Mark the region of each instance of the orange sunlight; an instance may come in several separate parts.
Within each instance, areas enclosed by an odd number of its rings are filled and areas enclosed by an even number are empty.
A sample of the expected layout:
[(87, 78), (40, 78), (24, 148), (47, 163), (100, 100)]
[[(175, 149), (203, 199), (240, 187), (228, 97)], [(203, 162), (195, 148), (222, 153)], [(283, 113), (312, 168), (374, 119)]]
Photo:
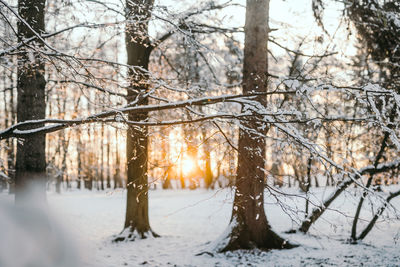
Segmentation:
[(194, 170), (196, 165), (193, 159), (192, 159), (188, 157), (182, 159), (182, 171), (185, 176), (191, 174)]

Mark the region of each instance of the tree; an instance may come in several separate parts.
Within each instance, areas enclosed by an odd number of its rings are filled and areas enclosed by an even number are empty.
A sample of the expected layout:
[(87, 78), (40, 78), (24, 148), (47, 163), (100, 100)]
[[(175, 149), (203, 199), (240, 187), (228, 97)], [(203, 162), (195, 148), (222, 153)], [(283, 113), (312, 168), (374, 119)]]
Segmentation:
[[(22, 122), (32, 120), (44, 119), (46, 110), (45, 97), (45, 90), (46, 82), (44, 76), (45, 68), (38, 50), (21, 52), (18, 61), (18, 77), (17, 88), (18, 92), (17, 103), (17, 121)], [(34, 185), (37, 199), (45, 200), (46, 180), (45, 136), (45, 134), (39, 134), (34, 136), (24, 138), (23, 142), (18, 142), (16, 159), (15, 194), (15, 202), (20, 202), (28, 192), (29, 188)], [(44, 33), (45, 29), (44, 12), (45, 4), (45, 0), (18, 0), (18, 13), (21, 19), (18, 22), (18, 37), (21, 41)], [(39, 48), (44, 45), (39, 41), (31, 43), (31, 47), (35, 47)], [(26, 130), (30, 128), (23, 128)]]
[[(397, 23), (398, 20), (395, 14), (399, 14), (400, 4), (395, 1), (389, 1), (382, 3), (378, 1), (373, 0), (369, 1), (354, 1), (346, 3), (344, 7), (345, 13), (356, 29), (360, 39), (367, 45), (366, 57), (372, 59), (372, 64), (378, 66), (378, 78), (374, 80), (374, 75), (368, 72), (368, 77), (363, 77), (362, 82), (379, 83), (385, 88), (392, 91), (394, 95), (399, 92), (399, 68), (397, 63), (399, 55), (398, 46), (400, 28)], [(355, 175), (351, 175), (339, 183), (335, 191), (324, 201), (322, 205), (315, 207), (312, 211), (301, 224), (299, 231), (306, 233), (310, 229), (311, 225), (317, 221), (335, 199), (351, 185), (361, 179), (364, 174), (369, 176), (365, 186), (362, 186), (363, 192), (356, 210), (351, 231), (351, 241), (354, 242), (364, 238), (388, 204), (391, 199), (398, 196), (398, 192), (391, 193), (387, 199), (382, 205), (383, 209), (376, 213), (370, 223), (361, 234), (357, 237), (357, 225), (362, 206), (372, 184), (375, 175), (397, 169), (399, 165), (397, 161), (387, 162), (382, 161), (391, 158), (391, 154), (395, 156), (399, 149), (396, 133), (396, 124), (395, 119), (398, 119), (399, 107), (395, 100), (390, 97), (386, 97), (384, 102), (382, 96), (373, 102), (370, 95), (368, 99), (377, 119), (385, 122), (386, 125), (382, 132), (378, 131), (374, 139), (379, 140), (376, 146), (373, 146), (371, 153), (375, 154), (370, 165), (359, 170)], [(322, 0), (318, 0), (312, 3), (316, 19), (322, 23), (322, 13), (324, 5)], [(371, 144), (371, 133), (376, 133), (373, 131), (368, 131), (368, 137), (367, 142)], [(390, 145), (390, 141), (394, 144)], [(390, 151), (390, 146), (393, 151)]]
[[(127, 202), (124, 229), (120, 236), (118, 236), (115, 241), (132, 240), (136, 239), (135, 232), (140, 238), (144, 238), (149, 234), (156, 237), (158, 235), (151, 230), (149, 222), (148, 211), (148, 177), (147, 173), (148, 145), (148, 130), (146, 126), (129, 126), (127, 134), (126, 152), (127, 166)], [(140, 66), (142, 70), (129, 69), (130, 86), (127, 96), (128, 105), (131, 103), (148, 105), (148, 98), (143, 98), (149, 87), (147, 73), (149, 65), (151, 48), (148, 32), (148, 26), (154, 1), (150, 0), (143, 1), (139, 0), (134, 1), (126, 0), (126, 17), (128, 22), (126, 26), (125, 39), (128, 58), (128, 65), (133, 66)], [(128, 121), (146, 121), (148, 114), (146, 111), (139, 113), (128, 113)]]
[[(189, 24), (193, 24), (192, 34), (196, 32), (207, 33), (217, 32), (221, 29), (204, 30), (193, 22), (187, 21), (193, 16), (198, 15), (211, 10), (224, 8), (226, 5), (216, 5), (212, 3), (208, 3), (203, 7), (197, 10), (188, 12), (182, 18), (177, 26), (175, 26), (155, 41), (150, 40), (148, 28), (153, 9), (154, 0), (126, 0), (126, 21), (125, 41), (128, 58), (129, 72), (130, 85), (127, 94), (127, 107), (133, 107), (146, 106), (149, 102), (148, 94), (150, 87), (149, 70), (150, 56), (153, 50), (157, 47), (164, 41), (183, 29), (189, 28)], [(148, 212), (148, 129), (146, 125), (138, 126), (130, 125), (127, 134), (126, 154), (127, 162), (127, 202), (124, 229), (121, 234), (114, 239), (116, 241), (133, 240), (137, 237), (144, 238), (148, 235), (159, 236), (152, 231), (149, 223)], [(146, 122), (149, 118), (147, 110), (139, 112), (128, 112), (127, 120), (130, 122)]]
[[(347, 7), (349, 18), (353, 21), (362, 41), (363, 40), (368, 48), (366, 52), (368, 57), (375, 61), (379, 69), (379, 77), (380, 81), (385, 88), (400, 92), (400, 68), (398, 64), (400, 53), (398, 50), (398, 44), (400, 41), (400, 26), (395, 15), (400, 13), (400, 3), (396, 1), (385, 1), (383, 4), (378, 1), (361, 1), (355, 2)], [(351, 240), (355, 242), (364, 238), (370, 230), (375, 222), (372, 223), (372, 226), (368, 225), (364, 231), (357, 237), (357, 225), (363, 204), (368, 194), (368, 188), (371, 186), (374, 179), (374, 174), (370, 174), (361, 198), (357, 207), (352, 226), (351, 235)], [(388, 129), (395, 130), (395, 123), (394, 119), (400, 114), (396, 114), (396, 108), (399, 108), (395, 102), (390, 105), (388, 109), (383, 103), (378, 102), (377, 107), (382, 117), (386, 117), (389, 123)], [(382, 141), (374, 162), (374, 167), (377, 168), (381, 160), (386, 154), (390, 152), (390, 132), (386, 131), (381, 139)], [(400, 192), (392, 193), (387, 199), (388, 202)], [(380, 215), (381, 211), (375, 214), (373, 221), (377, 219)], [(379, 178), (375, 180), (379, 187), (382, 184)], [(386, 202), (383, 207), (386, 207)]]
[[(275, 249), (290, 248), (294, 246), (273, 232), (265, 214), (264, 205), (265, 155), (266, 151), (265, 137), (268, 127), (265, 123), (252, 121), (243, 121), (239, 131), (238, 163), (234, 202), (230, 224), (231, 231), (228, 237), (228, 242), (220, 251), (257, 248), (264, 249)], [(269, 10), (269, 0), (247, 0), (246, 9), (245, 36), (244, 61), (243, 72), (243, 94), (262, 92), (267, 91), (268, 77), (268, 36), (269, 28), (268, 24)], [(267, 103), (265, 95), (257, 97), (258, 106), (242, 106), (242, 112), (249, 112), (255, 114), (255, 110), (265, 107)]]
[[(332, 178), (338, 182), (337, 193), (311, 212), (305, 221), (304, 232), (323, 213), (336, 196), (355, 183), (369, 195), (373, 184), (372, 180), (383, 176), (382, 172), (399, 168), (395, 160), (399, 150), (398, 129), (398, 94), (395, 90), (396, 83), (386, 81), (382, 86), (334, 86), (320, 71), (321, 79), (310, 76), (310, 71), (282, 78), (282, 71), (269, 66), (271, 74), (267, 74), (266, 40), (257, 37), (262, 33), (246, 28), (246, 60), (243, 95), (237, 95), (237, 85), (232, 86), (232, 81), (241, 78), (228, 68), (231, 86), (218, 81), (223, 68), (206, 59), (205, 50), (212, 50), (216, 55), (219, 42), (203, 39), (201, 34), (220, 33), (225, 29), (206, 25), (200, 21), (209, 22), (204, 18), (187, 19), (206, 10), (216, 8), (214, 1), (209, 1), (201, 9), (193, 8), (179, 15), (174, 14), (162, 7), (158, 8), (151, 2), (129, 1), (131, 12), (119, 21), (102, 24), (85, 24), (91, 31), (128, 22), (127, 48), (130, 59), (129, 64), (114, 62), (106, 54), (98, 53), (92, 54), (91, 39), (81, 45), (83, 54), (64, 47), (60, 37), (51, 39), (68, 28), (47, 34), (35, 35), (24, 40), (1, 42), (0, 56), (14, 57), (18, 54), (27, 55), (29, 60), (37, 58), (49, 59), (46, 69), (49, 83), (55, 84), (54, 89), (65, 83), (68, 92), (77, 90), (77, 94), (68, 96), (68, 101), (75, 101), (79, 95), (86, 98), (79, 109), (63, 105), (57, 108), (47, 92), (49, 110), (47, 119), (12, 123), (10, 127), (0, 131), (0, 140), (11, 137), (18, 138), (33, 138), (39, 135), (84, 124), (109, 123), (117, 127), (123, 125), (129, 128), (130, 155), (128, 169), (131, 180), (127, 184), (135, 190), (128, 190), (127, 222), (127, 235), (122, 239), (146, 236), (151, 230), (148, 224), (147, 199), (148, 126), (161, 127), (185, 124), (194, 128), (209, 119), (217, 127), (220, 135), (226, 139), (225, 144), (237, 151), (236, 143), (227, 140), (236, 136), (237, 125), (241, 124), (239, 148), (240, 154), (236, 196), (232, 224), (237, 236), (229, 240), (232, 247), (249, 246), (269, 248), (262, 239), (274, 239), (276, 243), (284, 242), (271, 231), (264, 211), (254, 205), (261, 206), (265, 177), (263, 169), (265, 164), (265, 138), (288, 154), (305, 151), (300, 156), (304, 179), (318, 176), (320, 167), (335, 174)], [(394, 71), (397, 65), (398, 50), (378, 49), (383, 56), (370, 58), (382, 69), (366, 81), (376, 82), (398, 78)], [(90, 127), (76, 145), (72, 142), (69, 147), (82, 147), (83, 143), (93, 143), (85, 147), (89, 150), (83, 161), (78, 157), (78, 166), (89, 169), (90, 165), (97, 165), (97, 156), (94, 152), (96, 131)], [(373, 150), (378, 151), (380, 139), (365, 135), (371, 129), (375, 137), (387, 132), (383, 148), (384, 155), (372, 166), (364, 167), (373, 160), (370, 156)], [(165, 22), (164, 35), (156, 40), (150, 38), (148, 28), (150, 18)], [(287, 49), (292, 55), (308, 58), (301, 67), (309, 69), (327, 55), (317, 56), (305, 54), (296, 49)], [(391, 8), (388, 4), (388, 11), (378, 15), (366, 15), (373, 20), (382, 17), (382, 24), (375, 29), (385, 29), (386, 25), (395, 25)], [(47, 156), (60, 164), (64, 161), (67, 150), (61, 154), (61, 146), (48, 145)], [(182, 35), (182, 47), (172, 37), (159, 48), (149, 64), (149, 59), (152, 49), (175, 33)], [(168, 55), (180, 54), (180, 47), (187, 51), (188, 56), (197, 53), (195, 57), (180, 56), (183, 68), (178, 68)], [(132, 221), (139, 216), (149, 230), (139, 235)], [(204, 145), (205, 164), (211, 181), (210, 157), (219, 158), (215, 150), (208, 156)], [(180, 69), (199, 77), (187, 77), (185, 85), (179, 80)], [(174, 77), (166, 67), (155, 64), (164, 59), (178, 74)], [(95, 51), (108, 50), (102, 45), (109, 39), (105, 33)], [(96, 1), (83, 1), (101, 5), (110, 12), (113, 5)], [(398, 38), (398, 31), (387, 30), (389, 41)], [(97, 181), (95, 171), (85, 171), (89, 176), (88, 182)], [(353, 144), (364, 146), (362, 150), (351, 156)], [(97, 92), (108, 94), (108, 103), (103, 103)], [(209, 127), (202, 135), (202, 140), (211, 140), (214, 134), (207, 138), (210, 131)], [(364, 175), (371, 175), (371, 183), (363, 186)], [(320, 147), (319, 139), (326, 137), (327, 148)], [(372, 38), (381, 41), (387, 40), (378, 32)], [(53, 93), (61, 103), (63, 99), (57, 88)], [(321, 136), (315, 137), (307, 133), (314, 133), (316, 129), (321, 129)], [(278, 161), (279, 157), (272, 155), (269, 167)], [(248, 42), (256, 38), (258, 47), (251, 47)], [(271, 194), (276, 196), (272, 191), (279, 193), (279, 189), (268, 186)], [(268, 234), (254, 238), (255, 232), (260, 231)], [(229, 122), (223, 129), (217, 126), (225, 120)], [(1, 60), (0, 64), (7, 66), (13, 61)], [(336, 129), (327, 135), (326, 125)], [(15, 9), (0, 1), (11, 13)], [(331, 147), (331, 139), (337, 139), (338, 145)], [(202, 51), (203, 43), (214, 43)], [(273, 80), (268, 86), (272, 89), (267, 92), (267, 78)], [(281, 59), (277, 60), (281, 68), (286, 68)], [(218, 163), (217, 169), (226, 168), (225, 164)], [(222, 96), (228, 90), (236, 95)], [(216, 77), (204, 75), (206, 69)], [(6, 21), (8, 17), (0, 9), (2, 16)], [(288, 105), (275, 105), (286, 100)], [(258, 8), (265, 4), (261, 1), (256, 4)], [(117, 154), (115, 160), (118, 166), (120, 158)], [(339, 100), (338, 110), (332, 109)], [(68, 169), (74, 168), (73, 164), (66, 164)], [(328, 62), (331, 70), (334, 63)], [(359, 25), (365, 24), (357, 18)], [(389, 63), (394, 66), (390, 67), (383, 66)], [(227, 59), (222, 61), (226, 68)], [(243, 174), (251, 169), (250, 175)], [(58, 47), (64, 52), (51, 48)], [(128, 88), (128, 98), (124, 92)], [(150, 63), (152, 73), (148, 72)], [(374, 43), (368, 49), (375, 48)], [(309, 205), (317, 205), (309, 201)], [(353, 104), (358, 104), (357, 110)]]

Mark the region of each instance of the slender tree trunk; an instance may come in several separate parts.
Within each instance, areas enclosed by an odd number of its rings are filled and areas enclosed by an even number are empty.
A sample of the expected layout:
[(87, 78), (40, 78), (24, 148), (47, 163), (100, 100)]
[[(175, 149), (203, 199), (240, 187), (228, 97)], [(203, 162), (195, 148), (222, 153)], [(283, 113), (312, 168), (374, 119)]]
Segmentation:
[(67, 171), (67, 158), (69, 146), (69, 142), (71, 133), (71, 131), (68, 132), (68, 134), (67, 136), (64, 129), (62, 136), (63, 136), (63, 140), (62, 145), (63, 150), (61, 166), (61, 181), (65, 181), (68, 189), (69, 187), (70, 189), (70, 184), (69, 177)]
[[(183, 174), (183, 161), (181, 157), (180, 164), (179, 173), (179, 177), (181, 188), (181, 189), (185, 189), (186, 187), (185, 178)], [(182, 158), (182, 155), (181, 156)]]
[(213, 189), (214, 179), (211, 167), (211, 157), (210, 152), (207, 148), (205, 151), (205, 158), (206, 156), (205, 163), (205, 183), (205, 187), (208, 189)]
[[(23, 142), (18, 142), (17, 147), (17, 153), (15, 185), (16, 185), (15, 199), (16, 203), (20, 203), (25, 197), (27, 193), (34, 193), (38, 201), (46, 201), (46, 177), (45, 134), (39, 134), (25, 138)], [(38, 54), (34, 52), (33, 58), (26, 53), (20, 53), (18, 60), (18, 76), (17, 87), (18, 93), (17, 104), (17, 119), (19, 123), (28, 120), (33, 120), (44, 119), (46, 107), (45, 100), (45, 88), (46, 82), (44, 76), (45, 67)], [(45, 0), (18, 0), (18, 13), (30, 26), (33, 30), (40, 34), (44, 33), (45, 29), (44, 11), (45, 5)], [(20, 39), (30, 38), (35, 35), (30, 28), (19, 20), (18, 25), (18, 34)], [(37, 46), (43, 46), (39, 42)], [(31, 191), (33, 185), (35, 189)]]
[[(61, 173), (57, 170), (56, 169), (56, 174), (54, 178), (56, 178), (56, 183), (55, 187), (56, 189), (56, 193), (60, 194), (61, 192), (61, 187), (63, 180), (63, 172), (62, 174), (64, 158), (67, 155), (64, 153), (64, 149), (60, 148), (64, 148), (65, 136), (65, 130), (58, 132), (57, 152), (55, 153), (54, 157), (54, 159), (58, 153), (58, 157), (60, 160), (59, 164), (56, 163), (58, 162), (54, 162), (54, 167), (59, 169), (60, 171), (61, 169)], [(58, 112), (63, 113), (65, 114), (65, 110), (62, 110), (61, 103), (61, 95), (60, 93), (56, 95), (57, 106)], [(50, 145), (50, 142), (47, 144)]]
[(77, 152), (78, 171), (78, 181), (77, 185), (78, 189), (82, 189), (82, 180), (83, 176), (82, 169), (82, 150), (83, 152), (82, 143), (82, 136), (81, 138), (82, 133), (81, 129), (79, 126), (77, 133), (78, 137)]
[[(354, 180), (349, 178), (348, 180), (345, 180), (340, 183), (336, 189), (336, 191), (324, 201), (322, 205), (314, 208), (310, 214), (305, 218), (301, 225), (299, 229), (300, 232), (307, 233), (312, 224), (321, 216), (335, 199), (349, 186), (354, 182)], [(358, 176), (355, 178), (359, 178)], [(291, 231), (294, 232), (296, 231)]]
[[(3, 81), (3, 85), (4, 91), (3, 91), (4, 111), (4, 128), (7, 128), (9, 125), (9, 113), (7, 105), (7, 89), (6, 91), (7, 85), (7, 78), (5, 73), (4, 72)], [(10, 171), (9, 160), (11, 148), (11, 141), (9, 141), (13, 139), (8, 139), (6, 143), (5, 156), (5, 157), (7, 161), (7, 173), (9, 176)], [(0, 192), (7, 188), (7, 183), (5, 179), (0, 178)], [(11, 89), (12, 91), (12, 86)]]
[(206, 140), (206, 132), (205, 128), (202, 128), (202, 135), (203, 141), (206, 143), (203, 143), (203, 147), (205, 156), (205, 166), (204, 177), (205, 187), (208, 189), (213, 189), (214, 181), (213, 182), (214, 179), (211, 167), (211, 158), (210, 147), (207, 141)]
[[(170, 160), (169, 159), (169, 143), (165, 141), (163, 141), (161, 147), (162, 153), (162, 157), (165, 161), (166, 162), (162, 164), (165, 164), (167, 166), (163, 176), (162, 183), (162, 188), (165, 189), (171, 189), (172, 187), (171, 180), (173, 171)], [(168, 133), (167, 129), (164, 129), (163, 135), (168, 137)]]
[(110, 155), (110, 141), (111, 143), (110, 134), (110, 129), (107, 128), (107, 173), (106, 186), (109, 190), (111, 187), (111, 172)]
[(116, 142), (116, 157), (115, 166), (114, 183), (114, 189), (118, 188), (122, 188), (122, 183), (121, 179), (120, 166), (119, 147), (118, 140), (118, 131), (116, 128), (115, 132)]
[[(358, 241), (357, 240), (357, 235), (356, 237), (357, 231), (357, 225), (361, 211), (364, 201), (368, 194), (368, 190), (364, 190), (362, 196), (359, 201), (353, 221), (351, 232), (351, 240), (354, 242)], [(387, 143), (389, 138), (389, 132), (385, 132), (380, 149), (375, 160), (374, 164), (375, 168), (377, 167), (386, 147), (387, 147)], [(371, 173), (367, 181), (366, 188), (368, 188), (372, 185), (374, 175), (372, 174)], [(392, 111), (391, 118), (392, 120), (394, 115), (394, 114)]]
[[(12, 138), (9, 142), (10, 152), (8, 158), (8, 175), (11, 181), (10, 185), (9, 186), (9, 194), (11, 194), (15, 193), (15, 157), (16, 151), (14, 141)], [(11, 125), (15, 124), (16, 116), (15, 118), (16, 115), (14, 103), (14, 92), (15, 82), (11, 73), (10, 80), (11, 87), (10, 94), (10, 99), (11, 119)]]
[(104, 136), (104, 124), (101, 125), (101, 130), (100, 143), (101, 147), (100, 164), (100, 189), (103, 190), (104, 190), (104, 140), (103, 142)]
[(389, 204), (390, 201), (394, 198), (398, 196), (400, 196), (400, 189), (399, 191), (392, 193), (386, 198), (386, 200), (380, 208), (378, 209), (376, 213), (372, 219), (361, 233), (357, 238), (357, 240), (363, 240), (368, 234), (372, 229), (378, 219), (382, 214), (386, 208)]
[[(136, 127), (130, 126), (127, 133), (126, 153), (127, 163), (127, 195), (126, 216), (123, 232), (114, 241), (133, 240), (137, 237), (145, 239), (148, 235), (157, 236), (150, 228), (148, 213), (148, 176), (147, 172), (148, 148), (148, 131), (147, 127)], [(154, 0), (126, 0), (126, 16), (128, 20), (135, 21), (134, 23), (128, 23), (126, 27), (126, 46), (128, 58), (128, 65), (133, 66), (139, 66), (147, 71), (148, 69), (151, 45), (148, 35), (148, 24), (153, 6)], [(131, 69), (129, 74), (130, 78), (130, 86), (127, 97), (128, 103), (140, 99), (142, 94), (146, 92), (149, 86), (147, 73), (139, 70), (134, 71)], [(148, 113), (128, 113), (128, 120), (133, 121), (145, 121), (148, 117)], [(137, 104), (148, 104), (148, 98), (144, 98)]]
[[(313, 223), (321, 217), (323, 213), (327, 210), (332, 202), (346, 189), (352, 184), (353, 184), (355, 179), (361, 178), (361, 176), (357, 175), (351, 179), (344, 180), (339, 184), (334, 192), (324, 201), (322, 205), (315, 207), (309, 215), (305, 219), (302, 223), (298, 230), (303, 233), (307, 233)], [(385, 136), (387, 135), (386, 132), (382, 141), (380, 149), (377, 154), (374, 161), (374, 167), (376, 168), (379, 162), (382, 157), (387, 144)], [(357, 230), (356, 229), (352, 230), (352, 232)], [(366, 174), (362, 172), (361, 175)], [(294, 230), (290, 232), (295, 232)], [(353, 224), (354, 226), (354, 221)]]
[(162, 182), (162, 189), (172, 189), (171, 178), (173, 176), (172, 173), (173, 173), (172, 168), (171, 166), (168, 166), (166, 172), (165, 170), (164, 178)]
[[(94, 162), (93, 160), (94, 156), (92, 152), (86, 152), (85, 155), (85, 173), (84, 185), (86, 189), (92, 190), (93, 188), (93, 174)], [(91, 132), (91, 128), (89, 127), (88, 126), (87, 131), (88, 143), (85, 144), (85, 151), (93, 151), (91, 144), (92, 144)], [(90, 115), (91, 112), (91, 108), (90, 103), (94, 100), (91, 100), (87, 102), (87, 110)], [(89, 94), (88, 98), (91, 98), (90, 94)]]
[(311, 174), (312, 160), (312, 156), (309, 156), (307, 163), (307, 177), (306, 194), (305, 214), (306, 218), (309, 212), (309, 193), (311, 186)]
[[(293, 247), (289, 243), (272, 231), (271, 227), (266, 217), (264, 209), (264, 187), (265, 171), (264, 173), (266, 147), (264, 134), (266, 134), (266, 125), (262, 123), (250, 122), (244, 122), (239, 131), (239, 145), (238, 164), (235, 195), (230, 225), (231, 231), (228, 237), (228, 244), (219, 251), (259, 248), (262, 249), (279, 249)], [(267, 47), (268, 39), (268, 32), (269, 0), (247, 0), (246, 12), (245, 35), (244, 61), (243, 74), (243, 93), (259, 92), (263, 92), (267, 90), (268, 68), (268, 51)], [(266, 106), (266, 97), (260, 97), (256, 100), (263, 106)], [(254, 112), (251, 110), (247, 110), (244, 106), (243, 111)]]

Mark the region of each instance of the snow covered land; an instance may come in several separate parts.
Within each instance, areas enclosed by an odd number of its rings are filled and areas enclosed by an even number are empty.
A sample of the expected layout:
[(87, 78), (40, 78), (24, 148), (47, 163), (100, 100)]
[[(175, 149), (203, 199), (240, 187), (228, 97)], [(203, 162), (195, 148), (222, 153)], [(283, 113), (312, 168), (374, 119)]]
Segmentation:
[[(287, 198), (282, 201), (294, 209), (287, 214), (275, 202), (274, 198), (266, 194), (265, 205), (267, 216), (275, 231), (300, 246), (291, 250), (255, 251), (239, 251), (222, 254), (215, 253), (211, 249), (228, 225), (232, 208), (233, 192), (227, 189), (213, 191), (199, 190), (160, 190), (150, 191), (149, 200), (150, 221), (152, 228), (162, 238), (149, 238), (132, 242), (112, 243), (112, 237), (123, 229), (126, 190), (100, 192), (78, 191), (48, 194), (51, 218), (64, 228), (63, 233), (67, 237), (58, 241), (68, 245), (59, 246), (63, 251), (68, 250), (68, 257), (75, 257), (72, 249), (80, 255), (81, 266), (88, 267), (138, 266), (400, 266), (400, 223), (393, 212), (384, 214), (382, 219), (361, 244), (349, 244), (347, 240), (350, 234), (353, 211), (358, 199), (354, 194), (349, 193), (336, 200), (333, 207), (316, 224), (308, 234), (285, 234), (284, 232), (297, 226), (291, 219), (302, 219), (304, 215), (300, 213), (296, 217), (295, 210), (304, 210), (304, 204), (300, 198)], [(3, 208), (0, 214), (0, 227), (2, 233), (9, 233), (0, 239), (0, 266), (5, 267), (34, 266), (40, 257), (40, 253), (27, 253), (33, 249), (26, 245), (15, 246), (16, 240), (19, 245), (26, 243), (35, 232), (19, 231), (16, 224), (11, 228), (5, 223), (10, 222), (5, 205), (12, 205), (13, 197), (2, 192), (0, 199)], [(316, 196), (321, 198), (329, 193), (329, 189), (314, 189)], [(370, 211), (367, 207), (362, 216), (364, 225), (369, 221)], [(12, 260), (13, 265), (7, 265), (7, 257), (19, 257), (20, 261)], [(391, 203), (396, 207), (400, 207), (400, 199), (394, 199)], [(75, 261), (68, 261), (59, 266), (67, 266)], [(392, 186), (384, 189), (390, 191), (397, 189)], [(284, 190), (288, 193), (299, 193), (293, 190)]]

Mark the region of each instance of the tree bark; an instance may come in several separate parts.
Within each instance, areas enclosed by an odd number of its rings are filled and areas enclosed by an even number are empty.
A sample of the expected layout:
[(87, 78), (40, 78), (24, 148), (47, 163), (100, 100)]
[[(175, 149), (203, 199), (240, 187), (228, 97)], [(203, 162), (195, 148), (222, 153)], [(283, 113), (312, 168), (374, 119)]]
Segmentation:
[[(46, 168), (45, 145), (45, 134), (40, 134), (29, 137), (26, 137), (22, 142), (18, 142), (17, 146), (15, 187), (15, 199), (16, 203), (20, 203), (27, 195), (34, 193), (38, 201), (46, 201)], [(44, 77), (45, 67), (37, 52), (27, 51), (25, 53), (21, 53), (18, 58), (18, 74), (17, 89), (18, 93), (17, 100), (17, 121), (21, 122), (29, 120), (45, 119), (46, 104), (45, 103), (45, 88), (46, 82)], [(44, 10), (45, 6), (45, 0), (18, 0), (18, 13), (30, 26), (33, 30), (40, 34), (45, 32)], [(32, 31), (24, 22), (18, 21), (18, 35), (21, 40), (35, 36)], [(43, 46), (43, 43), (36, 43), (37, 46)]]
[[(235, 195), (230, 225), (231, 231), (228, 237), (229, 240), (226, 246), (220, 250), (221, 252), (240, 249), (250, 249), (254, 248), (265, 249), (280, 249), (294, 247), (292, 245), (272, 231), (271, 227), (265, 215), (264, 206), (265, 154), (266, 150), (265, 135), (267, 131), (266, 124), (251, 122), (243, 122), (239, 132), (239, 145), (238, 164)], [(246, 12), (245, 35), (244, 61), (243, 74), (243, 93), (260, 92), (265, 92), (267, 89), (268, 75), (268, 50), (267, 46), (268, 40), (268, 32), (269, 0), (247, 0)], [(266, 97), (260, 97), (257, 99), (261, 106), (266, 106)], [(242, 112), (253, 112), (243, 107)]]
[[(124, 229), (120, 235), (114, 241), (133, 240), (137, 237), (145, 239), (148, 235), (157, 236), (150, 228), (148, 213), (148, 176), (147, 172), (148, 150), (148, 130), (146, 126), (138, 127), (130, 126), (127, 133), (126, 153), (127, 161), (127, 198), (126, 215)], [(129, 22), (126, 26), (126, 47), (128, 58), (128, 65), (141, 67), (144, 71), (130, 69), (130, 87), (127, 93), (128, 104), (138, 99), (147, 91), (149, 86), (147, 73), (151, 49), (151, 45), (148, 35), (148, 24), (153, 6), (154, 0), (128, 0), (126, 3), (126, 17)], [(128, 113), (128, 120), (135, 121), (145, 121), (148, 117), (148, 112), (141, 113)], [(138, 104), (148, 104), (147, 98), (143, 98)]]

